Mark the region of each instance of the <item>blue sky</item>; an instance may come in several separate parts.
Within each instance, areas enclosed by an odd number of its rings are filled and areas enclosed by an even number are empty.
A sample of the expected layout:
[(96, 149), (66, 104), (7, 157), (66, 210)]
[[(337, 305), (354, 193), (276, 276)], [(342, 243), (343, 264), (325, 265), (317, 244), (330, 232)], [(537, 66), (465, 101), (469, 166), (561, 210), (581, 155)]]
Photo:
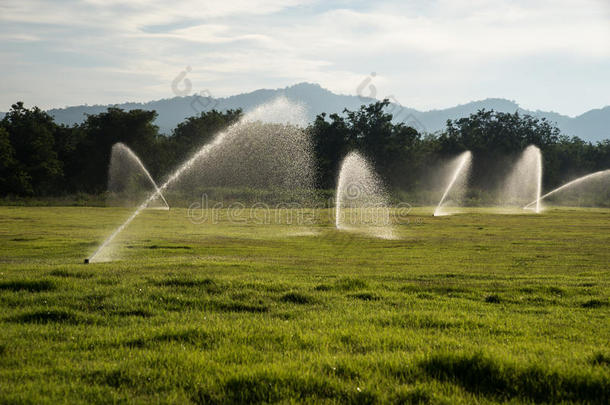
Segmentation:
[(350, 1), (280, 0), (190, 1), (133, 0), (128, 3), (115, 0), (57, 1), (39, 0), (3, 0), (0, 4), (0, 111), (5, 111), (17, 100), (47, 108), (81, 104), (103, 104), (174, 97), (170, 82), (188, 66), (193, 92), (203, 91), (214, 96), (225, 96), (265, 88), (278, 88), (304, 81), (315, 82), (337, 93), (356, 94), (357, 86), (372, 72), (377, 73), (372, 80), (378, 97), (391, 96), (403, 105), (424, 110), (447, 107), (489, 97), (501, 97), (517, 101), (523, 108), (555, 111), (572, 116), (610, 104), (610, 0), (456, 0)]

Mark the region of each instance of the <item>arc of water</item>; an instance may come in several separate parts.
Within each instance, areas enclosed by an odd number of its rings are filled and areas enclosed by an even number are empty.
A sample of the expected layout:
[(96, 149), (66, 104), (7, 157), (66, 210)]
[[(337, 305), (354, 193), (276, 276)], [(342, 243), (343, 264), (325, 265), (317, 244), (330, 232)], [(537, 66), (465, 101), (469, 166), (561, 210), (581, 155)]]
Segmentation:
[(341, 190), (343, 190), (344, 185), (344, 181), (343, 176), (339, 175), (337, 187), (337, 190), (335, 198), (336, 199), (335, 216), (335, 225), (336, 229), (340, 229), (341, 202), (342, 197), (341, 194)]
[(164, 184), (159, 187), (136, 209), (132, 215), (109, 236), (100, 246), (88, 260), (92, 263), (98, 255), (113, 241), (115, 237), (123, 231), (139, 214), (145, 208), (164, 191), (198, 160), (206, 155), (223, 141), (227, 135), (228, 130), (220, 133), (215, 137), (213, 141), (205, 145), (195, 153), (168, 178)]
[[(373, 174), (372, 169), (364, 158), (357, 151), (351, 151), (342, 161), (340, 167), (335, 197), (336, 201), (335, 214), (335, 226), (337, 229), (346, 228), (341, 224), (342, 216), (342, 204), (345, 194), (348, 198), (357, 199), (361, 197), (371, 197), (366, 195), (372, 191), (371, 182), (378, 183), (378, 179)], [(360, 177), (354, 183), (353, 170), (361, 170)], [(379, 184), (375, 184), (376, 191), (379, 193), (379, 198), (384, 199), (380, 196), (384, 193)]]
[[(366, 159), (356, 151), (352, 151), (342, 161), (340, 167), (336, 193), (335, 224), (336, 229), (363, 233), (369, 236), (387, 239), (393, 239), (397, 237), (391, 225), (389, 207), (389, 197), (383, 183)], [(352, 209), (349, 220), (346, 217), (347, 213), (341, 212), (349, 205)]]
[(114, 148), (119, 148), (128, 154), (128, 156), (134, 160), (140, 167), (145, 174), (152, 185), (158, 194), (158, 196), (163, 200), (168, 210), (170, 207), (164, 196), (159, 189), (159, 188), (149, 172), (139, 158), (128, 146), (124, 144), (119, 142), (112, 147)]
[(462, 172), (471, 156), (471, 152), (469, 151), (464, 152), (459, 164), (452, 177), (436, 209), (435, 208), (434, 216), (437, 216), (440, 212), (441, 207), (443, 203), (450, 191)]
[(601, 175), (610, 174), (610, 169), (600, 171), (589, 174), (576, 179), (569, 182), (539, 197), (522, 208), (527, 209), (536, 203), (538, 207), (540, 202), (540, 201), (566, 188), (576, 184)]
[(536, 213), (540, 213), (540, 198), (542, 190), (542, 155), (539, 148), (538, 150), (537, 148), (537, 157), (536, 155), (537, 161), (537, 191), (536, 207), (535, 211)]

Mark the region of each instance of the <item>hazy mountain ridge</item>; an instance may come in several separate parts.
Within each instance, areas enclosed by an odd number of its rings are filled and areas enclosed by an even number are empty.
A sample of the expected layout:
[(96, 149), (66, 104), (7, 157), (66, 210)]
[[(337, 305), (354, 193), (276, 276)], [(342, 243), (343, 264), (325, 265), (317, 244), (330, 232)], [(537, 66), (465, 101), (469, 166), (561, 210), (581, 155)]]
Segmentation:
[[(263, 89), (223, 98), (212, 98), (201, 95), (178, 97), (141, 103), (124, 103), (113, 105), (76, 106), (58, 109), (51, 109), (47, 111), (59, 123), (70, 125), (82, 122), (87, 114), (95, 114), (105, 111), (109, 107), (113, 106), (128, 110), (135, 109), (156, 110), (159, 115), (156, 122), (162, 133), (169, 134), (176, 125), (188, 117), (213, 109), (224, 110), (241, 108), (247, 111), (258, 105), (281, 95), (305, 105), (308, 109), (308, 117), (311, 121), (320, 113), (340, 113), (346, 108), (352, 110), (375, 100), (370, 98), (332, 93), (316, 84), (302, 83), (280, 89)], [(483, 100), (475, 101), (449, 108), (426, 111), (420, 111), (392, 103), (391, 109), (396, 121), (403, 121), (421, 131), (434, 132), (444, 129), (447, 120), (465, 117), (481, 109), (513, 113), (517, 111), (540, 118), (544, 118), (556, 124), (565, 135), (577, 136), (587, 141), (598, 141), (610, 138), (610, 106), (589, 111), (574, 118), (553, 112), (539, 111), (531, 111), (520, 108), (516, 102), (498, 98), (490, 98)], [(0, 113), (0, 118), (5, 114)]]

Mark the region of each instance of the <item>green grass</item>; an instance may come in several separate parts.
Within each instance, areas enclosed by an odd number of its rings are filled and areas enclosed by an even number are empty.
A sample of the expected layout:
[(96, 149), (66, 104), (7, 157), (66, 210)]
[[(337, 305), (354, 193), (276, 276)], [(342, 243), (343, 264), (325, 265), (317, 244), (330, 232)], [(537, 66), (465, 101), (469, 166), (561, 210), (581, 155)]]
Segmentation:
[[(266, 403), (270, 402), (351, 403), (538, 403), (577, 402), (607, 404), (610, 398), (610, 209), (551, 209), (540, 215), (501, 215), (490, 209), (472, 209), (462, 215), (434, 218), (430, 209), (416, 209), (396, 225), (398, 239), (386, 240), (333, 230), (330, 210), (315, 211), (315, 225), (259, 225), (250, 221), (230, 223), (224, 210), (215, 224), (188, 222), (185, 210), (147, 211), (120, 236), (112, 250), (115, 261), (85, 265), (81, 263), (128, 214), (130, 210), (105, 208), (1, 207), (0, 216), (0, 403)], [(285, 220), (285, 211), (275, 213)]]

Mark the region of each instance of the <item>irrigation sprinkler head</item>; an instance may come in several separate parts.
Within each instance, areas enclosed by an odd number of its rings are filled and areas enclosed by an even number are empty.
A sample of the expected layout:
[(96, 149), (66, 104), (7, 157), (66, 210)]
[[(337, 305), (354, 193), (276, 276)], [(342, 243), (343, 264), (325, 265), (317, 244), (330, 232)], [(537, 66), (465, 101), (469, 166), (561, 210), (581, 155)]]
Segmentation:
[(89, 259), (87, 258), (84, 259), (84, 264), (89, 264)]

